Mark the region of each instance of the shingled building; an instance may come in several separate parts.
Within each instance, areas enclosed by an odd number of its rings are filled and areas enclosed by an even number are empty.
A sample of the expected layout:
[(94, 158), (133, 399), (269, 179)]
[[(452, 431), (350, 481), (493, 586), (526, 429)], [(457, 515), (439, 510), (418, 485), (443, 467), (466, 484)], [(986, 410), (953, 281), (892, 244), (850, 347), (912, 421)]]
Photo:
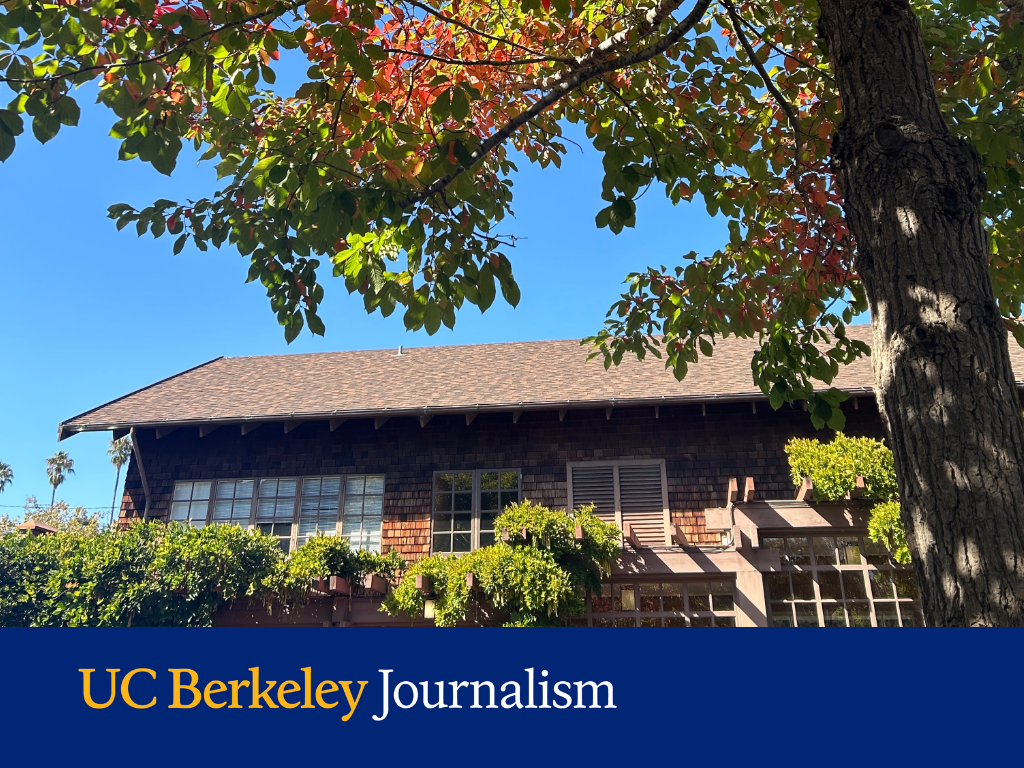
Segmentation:
[[(913, 576), (866, 538), (866, 507), (856, 501), (818, 505), (795, 499), (783, 445), (793, 436), (818, 436), (801, 406), (773, 410), (750, 380), (751, 341), (720, 340), (713, 357), (693, 366), (682, 384), (657, 359), (627, 360), (607, 371), (575, 340), (215, 359), (61, 423), (60, 439), (85, 430), (132, 434), (136, 448), (125, 482), (121, 519), (143, 517), (189, 524), (238, 523), (276, 535), (287, 552), (319, 530), (347, 537), (355, 547), (398, 550), (409, 561), (436, 552), (464, 552), (494, 541), (494, 517), (509, 501), (527, 498), (555, 509), (595, 502), (598, 513), (624, 530), (624, 555), (603, 598), (592, 600), (586, 624), (601, 626), (874, 625), (910, 626), (921, 622)], [(844, 369), (834, 385), (852, 394), (844, 406), (848, 434), (881, 437), (883, 430), (874, 400), (870, 362), (863, 359)], [(373, 597), (350, 599), (340, 613), (337, 600), (283, 621), (322, 624), (387, 624)], [(221, 623), (267, 623), (257, 612), (235, 611)], [(869, 329), (862, 325), (849, 332), (868, 340)]]

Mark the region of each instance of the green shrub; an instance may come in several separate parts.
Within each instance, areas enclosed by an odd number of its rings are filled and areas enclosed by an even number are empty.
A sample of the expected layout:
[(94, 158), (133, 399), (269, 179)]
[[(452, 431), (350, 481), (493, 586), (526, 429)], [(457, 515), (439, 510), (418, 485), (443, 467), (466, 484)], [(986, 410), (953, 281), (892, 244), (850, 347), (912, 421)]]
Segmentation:
[(348, 579), (354, 584), (359, 584), (368, 573), (376, 573), (388, 581), (393, 581), (404, 567), (404, 562), (396, 551), (383, 555), (363, 550), (352, 550), (347, 539), (335, 536), (327, 536), (319, 533), (293, 552), (287, 563), (287, 573), (284, 586), (292, 593), (301, 594), (308, 591), (316, 579), (333, 575)]
[(815, 500), (835, 500), (843, 498), (856, 487), (856, 475), (862, 475), (865, 482), (865, 498), (886, 501), (894, 499), (898, 493), (892, 453), (882, 442), (868, 438), (853, 438), (837, 433), (831, 443), (825, 443), (812, 439), (793, 438), (785, 445), (794, 484), (799, 486), (805, 477), (810, 477), (814, 486), (813, 491)]
[(304, 602), (315, 577), (339, 575), (354, 579), (373, 571), (393, 580), (403, 564), (397, 554), (382, 555), (349, 549), (348, 542), (338, 537), (315, 537), (286, 560), (275, 537), (231, 525), (197, 527), (138, 521), (123, 530), (111, 529), (96, 534), (63, 532), (44, 536), (0, 535), (0, 626), (210, 626), (214, 612), (233, 601), (243, 600), (271, 605), (275, 600)]
[(836, 500), (844, 498), (856, 485), (856, 476), (861, 475), (865, 482), (865, 498), (878, 501), (871, 511), (868, 527), (870, 539), (885, 545), (898, 563), (909, 564), (911, 560), (904, 527), (901, 519), (893, 457), (891, 451), (880, 441), (867, 438), (849, 438), (839, 432), (830, 444), (811, 439), (791, 439), (785, 447), (794, 484), (800, 485), (804, 477), (811, 477), (815, 500)]
[(872, 510), (868, 526), (869, 536), (875, 541), (883, 544), (893, 555), (896, 562), (903, 564), (910, 564), (911, 558), (904, 527), (900, 515), (900, 505), (898, 501), (890, 501), (876, 505)]
[[(415, 585), (415, 575), (429, 576), (435, 597), (434, 621), (437, 626), (452, 626), (467, 619), (471, 595), (465, 576), (471, 571), (487, 608), (507, 616), (507, 626), (563, 625), (566, 619), (584, 614), (587, 589), (600, 594), (602, 575), (606, 575), (619, 553), (620, 535), (617, 528), (595, 517), (592, 507), (570, 512), (553, 511), (527, 501), (512, 506), (495, 520), (496, 530), (507, 530), (510, 538), (460, 556), (434, 555), (411, 565), (401, 582), (385, 599), (382, 609), (390, 614), (423, 615), (424, 597)], [(579, 524), (586, 534), (582, 541), (575, 540), (575, 529)]]

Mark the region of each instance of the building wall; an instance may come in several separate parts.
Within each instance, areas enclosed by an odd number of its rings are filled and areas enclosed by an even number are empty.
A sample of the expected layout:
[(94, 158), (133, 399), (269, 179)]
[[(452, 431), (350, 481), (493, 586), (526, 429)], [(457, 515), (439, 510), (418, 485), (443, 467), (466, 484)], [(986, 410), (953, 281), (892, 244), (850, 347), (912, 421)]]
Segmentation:
[[(566, 507), (566, 462), (605, 459), (652, 458), (665, 460), (671, 515), (694, 543), (711, 542), (705, 531), (703, 509), (726, 504), (725, 489), (729, 477), (754, 477), (757, 498), (791, 498), (794, 492), (783, 447), (792, 436), (828, 438), (828, 431), (815, 432), (805, 411), (787, 406), (775, 412), (763, 401), (754, 412), (748, 402), (707, 404), (704, 415), (700, 405), (661, 407), (657, 419), (653, 408), (616, 408), (608, 419), (604, 410), (569, 411), (561, 421), (557, 412), (525, 412), (514, 425), (510, 413), (479, 414), (468, 426), (464, 416), (438, 416), (422, 428), (414, 418), (393, 418), (376, 430), (372, 419), (352, 420), (331, 432), (326, 422), (309, 422), (284, 435), (281, 423), (267, 424), (242, 437), (238, 425), (221, 427), (201, 439), (196, 428), (181, 428), (157, 441), (154, 430), (138, 430), (137, 438), (151, 493), (149, 515), (166, 519), (175, 480), (186, 480), (358, 473), (386, 474), (382, 546), (396, 549), (408, 560), (429, 554), (431, 487), (433, 471), (499, 468), (521, 469), (523, 497), (553, 508)], [(851, 401), (844, 404), (849, 435), (881, 437), (884, 431), (873, 400), (860, 397), (858, 410)], [(121, 518), (141, 517), (144, 499), (138, 465), (133, 456), (126, 479)]]

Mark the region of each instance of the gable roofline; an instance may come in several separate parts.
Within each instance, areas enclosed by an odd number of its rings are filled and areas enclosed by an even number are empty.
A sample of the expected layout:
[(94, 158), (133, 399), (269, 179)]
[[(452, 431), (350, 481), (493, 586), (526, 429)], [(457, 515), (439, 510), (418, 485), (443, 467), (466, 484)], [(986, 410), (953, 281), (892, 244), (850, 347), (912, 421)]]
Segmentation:
[[(666, 406), (675, 405), (747, 402), (767, 402), (768, 398), (759, 390), (736, 393), (599, 399), (589, 400), (574, 399), (513, 403), (482, 403), (451, 407), (435, 406), (349, 410), (342, 409), (329, 411), (258, 414), (236, 417), (197, 419), (171, 419), (155, 421), (115, 421), (68, 427), (62, 422), (63, 439), (79, 433), (105, 431), (125, 431), (132, 429), (197, 427), (211, 425), (225, 426), (251, 424), (270, 424), (291, 421), (328, 421), (334, 419), (353, 420), (385, 417), (390, 418), (493, 413), (540, 412), (544, 411)], [(840, 390), (854, 396), (875, 396), (872, 387), (851, 387)]]
[(67, 426), (69, 422), (82, 418), (103, 408), (180, 377), (223, 359), (224, 355), (212, 359), (149, 384), (67, 419), (61, 422), (58, 427), (58, 442), (74, 434), (87, 431), (107, 431), (114, 428), (100, 429), (77, 429), (69, 430)]

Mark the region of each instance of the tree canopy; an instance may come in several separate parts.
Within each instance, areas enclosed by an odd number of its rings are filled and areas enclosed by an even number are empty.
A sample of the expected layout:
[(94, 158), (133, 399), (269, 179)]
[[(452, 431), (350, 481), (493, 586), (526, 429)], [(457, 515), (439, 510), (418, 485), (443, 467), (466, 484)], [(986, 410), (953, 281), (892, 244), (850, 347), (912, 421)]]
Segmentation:
[[(520, 297), (509, 256), (515, 241), (495, 228), (512, 209), (514, 158), (558, 166), (566, 150), (565, 125), (578, 122), (603, 158), (602, 207), (595, 223), (616, 232), (636, 225), (636, 200), (653, 187), (677, 202), (701, 197), (710, 214), (728, 218), (729, 240), (713, 253), (680, 252), (629, 276), (627, 289), (591, 342), (609, 364), (628, 354), (660, 354), (680, 377), (724, 335), (759, 338), (752, 372), (773, 404), (811, 398), (814, 421), (842, 427), (837, 391), (811, 392), (815, 382), (830, 384), (841, 365), (869, 352), (865, 344), (846, 338), (845, 325), (867, 305), (829, 156), (834, 129), (844, 117), (829, 56), (815, 26), (819, 10), (815, 0), (608, 2), (592, 0), (398, 0), (189, 0), (158, 4), (151, 0), (4, 0), (0, 5), (0, 78), (15, 94), (0, 116), (0, 160), (10, 156), (27, 123), (43, 143), (79, 119), (75, 88), (96, 81), (101, 102), (111, 109), (122, 160), (139, 159), (169, 175), (186, 140), (215, 164), (224, 187), (210, 198), (115, 205), (109, 213), (119, 226), (172, 238), (175, 253), (191, 239), (200, 250), (229, 244), (251, 260), (247, 280), (261, 281), (289, 341), (305, 326), (318, 335), (326, 330), (318, 315), (328, 270), (361, 296), (367, 311), (389, 315), (401, 307), (409, 329), (451, 327), (467, 302), (486, 310), (500, 293), (513, 306)], [(956, 134), (980, 150), (989, 186), (981, 209), (990, 242), (991, 271), (1002, 316), (1020, 342), (1024, 340), (1021, 322), (1024, 128), (1024, 7), (1019, 0), (914, 0), (944, 114)], [(282, 52), (309, 67), (296, 93), (274, 92)]]

